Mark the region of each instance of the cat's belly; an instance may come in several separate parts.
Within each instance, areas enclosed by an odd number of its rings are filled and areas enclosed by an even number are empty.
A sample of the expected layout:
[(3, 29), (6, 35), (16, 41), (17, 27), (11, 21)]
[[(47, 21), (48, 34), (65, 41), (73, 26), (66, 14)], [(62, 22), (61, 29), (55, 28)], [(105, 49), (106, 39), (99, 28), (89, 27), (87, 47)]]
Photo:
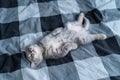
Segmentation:
[(76, 34), (76, 32), (68, 30), (65, 31), (56, 36), (56, 40), (58, 40), (58, 42), (64, 42), (62, 43), (71, 42), (75, 42), (75, 38), (77, 37)]
[(55, 49), (59, 48), (62, 44), (63, 42), (58, 40), (57, 38), (51, 35), (49, 35), (45, 37), (41, 40), (41, 42), (46, 49), (46, 50), (51, 48)]
[[(46, 50), (45, 51), (45, 55), (47, 58), (56, 56), (59, 54), (60, 54), (61, 50), (60, 52), (62, 45), (63, 47), (63, 44), (70, 42), (74, 42), (75, 37), (75, 33), (70, 31), (66, 32), (63, 32), (55, 36), (54, 36), (50, 34), (45, 37), (41, 40), (41, 42), (44, 46)], [(54, 55), (55, 56), (53, 56), (53, 55)]]

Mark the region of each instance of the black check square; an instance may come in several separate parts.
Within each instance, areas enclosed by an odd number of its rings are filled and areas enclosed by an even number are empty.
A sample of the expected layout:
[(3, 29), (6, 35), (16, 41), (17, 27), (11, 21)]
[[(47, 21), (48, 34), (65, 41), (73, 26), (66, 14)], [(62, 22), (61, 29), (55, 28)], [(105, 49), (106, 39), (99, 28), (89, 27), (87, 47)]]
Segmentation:
[(101, 12), (97, 9), (93, 9), (93, 10), (87, 12), (85, 15), (90, 21), (90, 22), (94, 24), (99, 23), (103, 20), (103, 17)]
[(41, 17), (41, 24), (42, 30), (43, 32), (47, 31), (51, 31), (55, 29), (55, 28), (62, 27), (63, 27), (63, 23), (62, 20), (61, 15), (54, 15), (56, 16), (43, 17)]
[(104, 56), (112, 54), (120, 54), (120, 47), (114, 35), (113, 37), (107, 38), (108, 39), (101, 41), (103, 40), (95, 41), (93, 42), (94, 48), (95, 46), (96, 52), (97, 52), (99, 56)]
[(1, 60), (0, 67), (0, 73), (11, 72), (15, 71), (21, 68), (21, 58), (22, 54), (20, 53), (15, 53), (17, 54), (10, 55), (6, 54), (0, 55), (0, 62)]
[(19, 30), (19, 22), (18, 21), (9, 23), (0, 24), (0, 39), (11, 38), (9, 37), (19, 36), (20, 35)]
[(0, 0), (0, 8), (6, 8), (17, 7), (18, 5), (17, 0)]
[(111, 75), (110, 80), (120, 80), (120, 76), (112, 76)]

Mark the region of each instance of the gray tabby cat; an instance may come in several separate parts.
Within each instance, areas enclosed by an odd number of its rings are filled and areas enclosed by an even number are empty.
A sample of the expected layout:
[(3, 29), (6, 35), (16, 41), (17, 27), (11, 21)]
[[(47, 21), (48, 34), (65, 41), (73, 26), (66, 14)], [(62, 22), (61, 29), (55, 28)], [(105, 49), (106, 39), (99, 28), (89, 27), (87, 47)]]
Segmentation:
[(63, 28), (61, 27), (56, 29), (52, 32), (46, 36), (41, 40), (39, 44), (29, 45), (31, 46), (27, 47), (26, 51), (26, 55), (27, 59), (31, 62), (31, 67), (35, 67), (40, 63), (41, 63), (43, 59), (47, 59), (52, 58), (50, 59), (55, 59), (66, 56), (67, 55), (69, 51), (76, 49), (78, 46), (79, 45), (84, 45), (91, 42), (95, 40), (103, 40), (107, 38), (108, 37), (104, 34), (90, 34), (88, 31), (89, 25), (89, 21), (86, 17), (85, 18), (83, 13), (81, 13), (78, 19), (78, 21), (73, 22), (69, 22), (67, 23), (65, 28)]

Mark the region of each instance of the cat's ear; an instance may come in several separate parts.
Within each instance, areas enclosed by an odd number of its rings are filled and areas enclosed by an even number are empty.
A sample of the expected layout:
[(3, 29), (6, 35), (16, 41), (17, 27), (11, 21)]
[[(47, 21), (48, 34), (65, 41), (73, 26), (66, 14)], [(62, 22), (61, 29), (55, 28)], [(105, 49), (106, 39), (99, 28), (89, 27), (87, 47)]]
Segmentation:
[(80, 13), (79, 18), (78, 16), (78, 21), (81, 25), (83, 23), (84, 15), (84, 13)]

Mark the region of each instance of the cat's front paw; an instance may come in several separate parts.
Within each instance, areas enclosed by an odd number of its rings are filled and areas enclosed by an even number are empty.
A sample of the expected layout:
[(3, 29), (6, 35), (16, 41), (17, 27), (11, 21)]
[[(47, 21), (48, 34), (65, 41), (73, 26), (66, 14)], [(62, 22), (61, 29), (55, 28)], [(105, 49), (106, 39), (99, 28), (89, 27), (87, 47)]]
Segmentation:
[(77, 48), (79, 46), (75, 43), (67, 43), (64, 45), (64, 49), (69, 51)]
[(72, 49), (77, 49), (78, 47), (79, 46), (75, 43), (74, 43), (70, 46), (72, 46)]

